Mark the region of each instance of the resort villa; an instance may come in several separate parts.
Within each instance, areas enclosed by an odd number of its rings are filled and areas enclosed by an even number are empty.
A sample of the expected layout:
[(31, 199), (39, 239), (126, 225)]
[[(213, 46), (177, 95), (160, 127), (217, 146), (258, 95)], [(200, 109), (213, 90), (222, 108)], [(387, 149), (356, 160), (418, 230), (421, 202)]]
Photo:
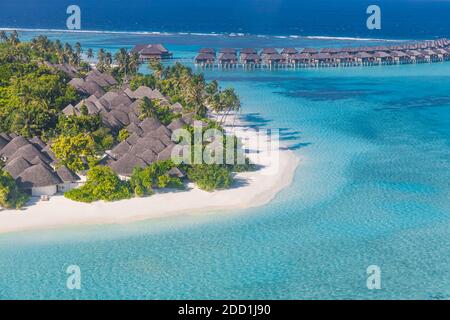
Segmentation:
[[(104, 154), (99, 163), (110, 167), (122, 178), (127, 180), (135, 167), (146, 167), (155, 161), (170, 159), (172, 150), (175, 145), (171, 138), (172, 132), (194, 122), (192, 115), (186, 114), (181, 115), (182, 107), (179, 103), (172, 104), (157, 90), (142, 86), (133, 91), (126, 85), (119, 89), (106, 91), (109, 87), (117, 84), (114, 78), (107, 74), (95, 70), (88, 73), (85, 78), (74, 78), (69, 82), (79, 93), (87, 97), (74, 106), (69, 104), (62, 112), (67, 116), (78, 116), (87, 111), (88, 115), (99, 114), (104, 125), (112, 131), (117, 132), (125, 127), (128, 132), (129, 137)], [(83, 184), (85, 180), (84, 172), (75, 173), (64, 166), (59, 166), (49, 144), (44, 143), (38, 136), (30, 139), (12, 134), (1, 133), (0, 138), (0, 158), (4, 168), (18, 183), (21, 188), (32, 196), (50, 196), (70, 190)], [(147, 118), (140, 120), (140, 105), (144, 97), (154, 100), (159, 100), (160, 105), (167, 105), (173, 113), (180, 113), (180, 118), (165, 126), (155, 118)], [(184, 173), (177, 169), (173, 169), (168, 174), (179, 177), (184, 177)]]
[(2, 133), (0, 136), (0, 159), (4, 165), (3, 170), (7, 171), (18, 183), (19, 187), (28, 193), (33, 196), (53, 195), (59, 192), (64, 192), (79, 186), (81, 179), (78, 175), (64, 166), (56, 167), (56, 158), (49, 146), (44, 143), (40, 138), (36, 137), (29, 139), (11, 134)]
[(134, 47), (131, 51), (131, 53), (137, 53), (139, 54), (139, 58), (141, 62), (147, 62), (151, 60), (159, 60), (168, 59), (172, 58), (172, 53), (167, 50), (162, 44), (139, 44)]
[(404, 45), (382, 46), (338, 48), (304, 48), (300, 49), (294, 48), (286, 48), (282, 49), (272, 48), (265, 48), (258, 50), (251, 48), (245, 48), (240, 50), (229, 48), (220, 49), (216, 59), (215, 49), (207, 48), (200, 50), (194, 62), (197, 66), (206, 67), (211, 67), (216, 65), (219, 67), (234, 67), (241, 66), (245, 68), (252, 67), (292, 67), (296, 68), (321, 67), (339, 67), (362, 66), (384, 65), (440, 62), (450, 60), (450, 42), (448, 39), (409, 43)]

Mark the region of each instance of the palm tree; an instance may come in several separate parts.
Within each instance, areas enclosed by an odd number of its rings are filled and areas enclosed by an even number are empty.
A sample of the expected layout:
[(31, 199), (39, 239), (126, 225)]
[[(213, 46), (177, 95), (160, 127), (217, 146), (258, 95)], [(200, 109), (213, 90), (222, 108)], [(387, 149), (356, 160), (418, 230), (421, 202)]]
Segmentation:
[(103, 49), (101, 47), (98, 51), (97, 56), (97, 64), (96, 66), (99, 71), (103, 72), (104, 68), (105, 58), (105, 53)]
[(81, 45), (79, 42), (76, 42), (75, 47), (75, 54), (77, 65), (78, 63), (78, 66), (81, 61), (82, 46)]
[(8, 41), (8, 38), (5, 31), (1, 30), (3, 31), (0, 31), (0, 40), (5, 43)]
[(18, 34), (16, 30), (14, 30), (10, 35), (9, 40), (10, 44), (12, 44), (14, 46), (18, 45), (20, 42)]
[(126, 77), (127, 79), (127, 72), (128, 74), (130, 56), (125, 48), (122, 48), (115, 54), (114, 59), (116, 63), (117, 63), (119, 72), (123, 74), (125, 80)]
[(231, 111), (236, 112), (240, 110), (241, 106), (241, 102), (234, 89), (230, 88), (229, 89), (225, 89), (221, 94), (220, 104), (221, 106), (222, 112), (225, 111), (222, 116), (221, 120), (220, 121), (222, 124), (226, 119), (226, 118)]
[(105, 57), (105, 63), (108, 68), (110, 67), (113, 61), (112, 54), (110, 52), (106, 52)]
[(70, 63), (73, 59), (73, 50), (70, 44), (65, 42), (63, 51), (64, 53), (64, 59), (65, 61)]
[(204, 116), (206, 112), (204, 104), (205, 100), (205, 82), (202, 74), (198, 75), (194, 75), (190, 85), (187, 90), (187, 99), (190, 104), (194, 107), (195, 113), (200, 116)]
[(135, 52), (131, 54), (129, 58), (129, 68), (130, 72), (134, 75), (137, 74), (137, 73), (139, 69), (139, 65), (140, 63), (139, 58), (140, 58), (138, 53)]
[(147, 97), (144, 97), (140, 105), (140, 113), (141, 111), (140, 117), (139, 115), (140, 120), (145, 120), (143, 119), (148, 118), (155, 117), (156, 113), (155, 106), (152, 100)]
[(86, 54), (88, 59), (90, 59), (94, 58), (94, 55), (93, 50), (94, 49), (90, 48), (88, 49)]
[(148, 67), (153, 73), (157, 79), (161, 80), (162, 78), (164, 68), (160, 61), (155, 59), (153, 59), (149, 61)]

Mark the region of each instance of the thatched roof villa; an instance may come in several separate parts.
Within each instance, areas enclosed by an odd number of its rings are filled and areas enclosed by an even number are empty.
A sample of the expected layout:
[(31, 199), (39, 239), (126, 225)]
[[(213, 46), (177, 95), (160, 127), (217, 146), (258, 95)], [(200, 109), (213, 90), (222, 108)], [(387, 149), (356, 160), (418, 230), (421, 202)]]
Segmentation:
[(141, 62), (147, 62), (151, 60), (155, 60), (171, 59), (173, 55), (170, 51), (165, 48), (162, 44), (137, 44), (131, 51), (131, 53), (137, 53), (139, 54), (139, 58)]
[(21, 189), (33, 196), (53, 195), (59, 192), (64, 192), (78, 186), (81, 181), (79, 176), (64, 166), (56, 167), (55, 157), (48, 146), (38, 137), (27, 139), (21, 136), (10, 135), (2, 133), (0, 139), (0, 158), (4, 164), (3, 169), (9, 173), (17, 182)]

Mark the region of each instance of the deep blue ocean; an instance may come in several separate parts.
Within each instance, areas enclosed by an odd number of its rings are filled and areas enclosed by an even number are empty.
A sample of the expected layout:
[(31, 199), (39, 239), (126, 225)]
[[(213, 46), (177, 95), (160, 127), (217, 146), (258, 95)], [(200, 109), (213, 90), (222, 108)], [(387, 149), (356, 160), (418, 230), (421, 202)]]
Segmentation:
[[(2, 0), (0, 4), (0, 26), (5, 27), (27, 28), (66, 29), (66, 8), (73, 3), (80, 6), (82, 14), (82, 30), (166, 32), (227, 33), (241, 33), (271, 35), (332, 36), (385, 38), (418, 38), (422, 39), (446, 36), (450, 34), (448, 19), (450, 12), (450, 2), (445, 0), (327, 0), (302, 1), (296, 0), (212, 0), (208, 1), (196, 0), (131, 0), (127, 1), (109, 0)], [(379, 5), (382, 13), (382, 30), (368, 30), (366, 26), (367, 15), (366, 8), (373, 4)]]
[[(129, 299), (450, 299), (450, 62), (443, 63), (381, 67), (285, 70), (207, 70), (207, 79), (218, 79), (223, 87), (234, 87), (243, 101), (243, 118), (256, 127), (281, 129), (283, 143), (302, 158), (293, 183), (266, 206), (245, 210), (153, 220), (124, 225), (100, 226), (83, 226), (0, 235), (0, 298)], [(94, 30), (133, 31), (129, 33), (104, 33), (20, 32), (20, 38), (27, 40), (40, 33), (72, 43), (80, 41), (84, 48), (115, 50), (141, 43), (162, 42), (173, 52), (175, 59), (191, 66), (193, 58), (200, 47), (306, 47), (376, 45), (387, 40), (304, 38), (308, 35), (356, 38), (415, 39), (449, 36), (450, 26), (447, 18), (450, 2), (416, 1), (385, 1), (383, 29), (377, 35), (365, 30), (365, 1), (332, 2), (316, 1), (303, 5), (293, 1), (256, 1), (201, 2), (196, 6), (170, 2), (148, 1), (159, 14), (117, 1), (79, 2), (86, 5), (84, 28)], [(25, 7), (3, 1), (0, 27), (60, 29), (65, 26), (56, 15), (65, 11), (66, 1), (53, 1), (57, 6), (38, 10), (34, 1)], [(78, 265), (82, 272), (82, 289), (73, 291), (66, 288), (68, 265)], [(381, 290), (368, 290), (366, 268), (374, 264), (381, 268)], [(168, 33), (144, 34), (135, 31), (155, 31)], [(120, 6), (120, 14), (112, 14)]]

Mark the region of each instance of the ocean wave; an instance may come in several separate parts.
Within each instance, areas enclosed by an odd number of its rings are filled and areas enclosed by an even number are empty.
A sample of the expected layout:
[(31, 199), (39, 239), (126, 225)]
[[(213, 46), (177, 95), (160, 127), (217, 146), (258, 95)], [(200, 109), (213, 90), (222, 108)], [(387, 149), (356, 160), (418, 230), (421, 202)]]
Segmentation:
[(79, 30), (57, 29), (35, 28), (24, 28), (4, 27), (0, 27), (0, 30), (5, 31), (11, 31), (16, 30), (20, 32), (43, 32), (66, 33), (95, 34), (119, 34), (123, 35), (162, 36), (166, 36), (189, 35), (193, 36), (216, 37), (220, 36), (231, 37), (239, 37), (254, 36), (258, 38), (293, 39), (327, 40), (356, 41), (368, 41), (391, 42), (411, 41), (409, 40), (392, 39), (378, 38), (345, 37), (324, 36), (316, 35), (311, 36), (291, 35), (269, 35), (261, 34), (255, 35), (238, 32), (233, 32), (229, 33), (225, 32), (221, 33), (213, 32), (208, 33), (196, 32), (175, 32), (153, 31), (122, 31), (100, 30)]
[(375, 41), (386, 42), (390, 42), (409, 41), (407, 40), (396, 40), (392, 39), (374, 38), (370, 38), (350, 37), (343, 37), (323, 36), (305, 36), (304, 38), (308, 39), (325, 40), (333, 40), (352, 41)]
[(44, 32), (67, 33), (78, 33), (101, 34), (121, 34), (144, 35), (163, 35), (170, 36), (176, 34), (174, 33), (155, 31), (114, 31), (92, 30), (79, 30), (59, 29), (55, 29), (33, 28), (22, 28), (4, 27), (0, 27), (0, 31), (14, 31), (23, 32)]

